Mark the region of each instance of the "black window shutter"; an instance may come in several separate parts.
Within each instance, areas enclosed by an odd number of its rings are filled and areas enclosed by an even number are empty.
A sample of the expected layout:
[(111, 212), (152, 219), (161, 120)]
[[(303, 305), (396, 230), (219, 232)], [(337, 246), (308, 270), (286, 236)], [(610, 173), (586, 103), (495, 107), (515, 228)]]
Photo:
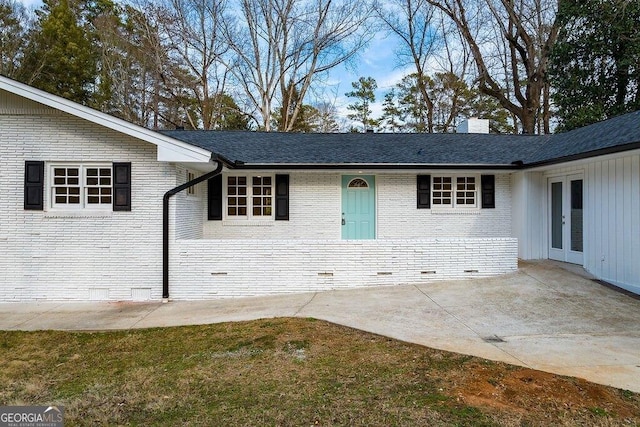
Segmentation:
[(113, 211), (131, 211), (131, 162), (114, 162), (112, 166), (113, 168), (113, 200), (112, 205)]
[(431, 183), (431, 175), (417, 175), (417, 209), (430, 209)]
[(481, 208), (495, 208), (495, 175), (481, 175), (481, 195), (482, 199)]
[(222, 211), (223, 213), (222, 204), (223, 196), (222, 179), (222, 175), (218, 175), (208, 180), (208, 220), (222, 220)]
[(44, 161), (26, 161), (25, 164), (24, 191), (24, 210), (44, 210)]
[(289, 220), (289, 175), (276, 175), (275, 180), (276, 185), (275, 194), (275, 220)]

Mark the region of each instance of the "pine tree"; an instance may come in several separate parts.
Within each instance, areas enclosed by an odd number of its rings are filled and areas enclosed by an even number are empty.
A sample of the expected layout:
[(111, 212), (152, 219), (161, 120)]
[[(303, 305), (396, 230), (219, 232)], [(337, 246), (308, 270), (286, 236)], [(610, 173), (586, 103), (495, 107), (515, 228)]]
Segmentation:
[(97, 57), (91, 38), (80, 22), (80, 10), (72, 8), (69, 0), (45, 0), (42, 9), (38, 10), (38, 24), (30, 34), (28, 38), (25, 56), (19, 72), (19, 79), (27, 83), (46, 91), (83, 104), (90, 103), (95, 80)]
[(17, 2), (6, 0), (0, 0), (0, 74), (8, 77), (15, 78), (23, 53), (23, 38), (25, 35), (27, 18), (24, 6)]
[(393, 89), (385, 94), (383, 105), (383, 113), (379, 120), (380, 130), (388, 132), (399, 132), (403, 130), (403, 115), (401, 110), (397, 103), (397, 98), (395, 90)]
[(371, 77), (360, 77), (357, 82), (352, 82), (352, 86), (354, 90), (345, 94), (347, 97), (356, 98), (356, 103), (348, 105), (347, 109), (355, 112), (346, 116), (351, 120), (357, 121), (362, 124), (363, 131), (373, 128), (377, 125), (377, 120), (371, 118), (372, 113), (370, 105), (375, 101), (375, 91), (377, 88), (377, 82)]
[[(403, 113), (406, 120), (406, 129), (411, 132), (422, 133), (429, 132), (433, 127), (433, 123), (430, 117), (433, 113), (433, 102), (428, 102), (424, 97), (424, 93), (432, 91), (434, 84), (432, 79), (428, 76), (419, 77), (417, 73), (413, 73), (404, 77), (396, 86), (398, 90), (399, 106)], [(419, 89), (421, 85), (425, 90)]]
[(640, 109), (640, 15), (640, 2), (625, 0), (602, 1), (598, 0), (561, 0), (558, 17), (561, 24), (558, 40), (552, 52), (549, 74), (554, 92), (553, 98), (559, 120), (559, 130), (569, 130), (612, 117), (626, 112)]

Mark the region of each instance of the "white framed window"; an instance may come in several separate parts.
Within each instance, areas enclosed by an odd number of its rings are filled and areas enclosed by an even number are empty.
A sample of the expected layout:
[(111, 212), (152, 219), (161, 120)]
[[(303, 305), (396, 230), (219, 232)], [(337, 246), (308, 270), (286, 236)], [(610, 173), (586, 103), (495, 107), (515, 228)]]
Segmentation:
[(474, 175), (459, 176), (434, 176), (432, 180), (432, 206), (435, 208), (478, 208), (478, 177)]
[(445, 176), (433, 176), (432, 201), (432, 205), (435, 207), (441, 206), (445, 206), (452, 207), (453, 195), (452, 182), (453, 178)]
[(260, 175), (248, 176), (245, 175), (241, 176), (226, 176), (225, 181), (225, 199), (226, 203), (225, 210), (227, 219), (269, 219), (273, 218), (273, 206), (274, 202), (273, 191), (273, 184), (274, 180), (273, 176), (267, 175)]
[(111, 209), (113, 200), (113, 173), (111, 164), (50, 164), (49, 171), (50, 207), (56, 209)]
[(477, 207), (477, 180), (475, 176), (456, 176), (455, 202), (456, 206), (473, 207)]

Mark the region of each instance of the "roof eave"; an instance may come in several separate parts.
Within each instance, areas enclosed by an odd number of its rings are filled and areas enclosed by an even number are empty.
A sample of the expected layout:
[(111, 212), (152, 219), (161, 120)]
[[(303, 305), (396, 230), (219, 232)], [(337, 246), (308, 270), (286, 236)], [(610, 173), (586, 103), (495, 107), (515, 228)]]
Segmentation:
[(522, 167), (528, 169), (546, 166), (550, 166), (569, 162), (593, 158), (600, 156), (619, 153), (640, 149), (640, 141), (630, 143), (581, 153), (545, 160), (529, 163), (524, 163)]
[(206, 163), (210, 161), (212, 155), (210, 151), (175, 139), (96, 110), (91, 108), (2, 76), (0, 76), (0, 88), (14, 94), (30, 100), (64, 112), (74, 116), (155, 145), (158, 147), (157, 154), (157, 160), (167, 162), (193, 162)]
[(233, 168), (238, 169), (284, 170), (352, 170), (356, 169), (379, 170), (401, 169), (405, 170), (441, 170), (448, 169), (483, 170), (516, 170), (522, 167), (514, 164), (437, 164), (415, 163), (246, 163), (235, 160)]

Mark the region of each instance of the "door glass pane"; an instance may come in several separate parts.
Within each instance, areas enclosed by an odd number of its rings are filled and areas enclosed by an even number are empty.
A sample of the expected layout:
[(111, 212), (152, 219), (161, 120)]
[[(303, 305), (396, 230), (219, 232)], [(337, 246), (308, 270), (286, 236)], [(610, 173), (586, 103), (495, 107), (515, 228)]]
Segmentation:
[(583, 180), (573, 180), (571, 183), (571, 251), (582, 252), (583, 250)]
[(563, 249), (562, 240), (562, 228), (563, 224), (562, 213), (562, 182), (556, 182), (551, 184), (551, 232), (552, 248), (559, 249)]

